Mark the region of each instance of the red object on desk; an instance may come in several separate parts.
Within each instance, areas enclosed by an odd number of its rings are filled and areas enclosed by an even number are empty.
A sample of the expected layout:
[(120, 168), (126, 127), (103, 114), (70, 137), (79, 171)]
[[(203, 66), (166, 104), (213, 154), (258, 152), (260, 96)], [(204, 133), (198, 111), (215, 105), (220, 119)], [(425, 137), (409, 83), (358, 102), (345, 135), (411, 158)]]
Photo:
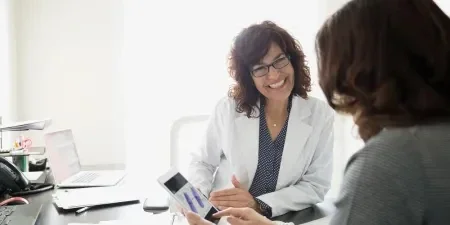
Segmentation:
[(29, 204), (28, 200), (24, 199), (26, 198), (18, 197), (12, 197), (10, 198), (5, 200), (1, 202), (0, 201), (0, 206), (4, 206), (7, 205), (12, 204), (16, 205)]

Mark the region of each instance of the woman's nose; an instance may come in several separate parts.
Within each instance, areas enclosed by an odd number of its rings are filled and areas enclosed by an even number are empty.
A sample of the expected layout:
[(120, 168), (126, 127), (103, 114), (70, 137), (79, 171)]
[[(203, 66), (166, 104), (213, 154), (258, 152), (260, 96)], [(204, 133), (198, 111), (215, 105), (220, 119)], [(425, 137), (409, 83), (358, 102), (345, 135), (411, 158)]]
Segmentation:
[(270, 66), (269, 69), (269, 71), (267, 75), (269, 79), (273, 79), (275, 80), (279, 77), (280, 73), (279, 69), (277, 69), (272, 66)]

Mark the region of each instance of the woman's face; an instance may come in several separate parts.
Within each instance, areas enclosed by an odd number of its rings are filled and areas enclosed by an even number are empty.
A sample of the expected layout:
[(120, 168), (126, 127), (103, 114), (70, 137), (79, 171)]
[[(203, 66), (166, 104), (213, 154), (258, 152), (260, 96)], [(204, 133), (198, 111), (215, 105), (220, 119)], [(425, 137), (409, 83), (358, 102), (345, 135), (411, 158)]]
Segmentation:
[(251, 68), (252, 72), (252, 77), (255, 85), (258, 91), (269, 100), (282, 101), (286, 100), (290, 95), (294, 86), (294, 70), (287, 55), (286, 55), (276, 43), (272, 43), (269, 50), (265, 56), (264, 56), (259, 64), (255, 65)]

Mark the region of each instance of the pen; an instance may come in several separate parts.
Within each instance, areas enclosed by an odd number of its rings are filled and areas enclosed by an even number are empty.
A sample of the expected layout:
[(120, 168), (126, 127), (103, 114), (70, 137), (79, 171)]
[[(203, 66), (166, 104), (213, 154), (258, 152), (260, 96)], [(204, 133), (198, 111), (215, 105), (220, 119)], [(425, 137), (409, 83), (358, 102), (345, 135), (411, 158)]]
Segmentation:
[(191, 211), (196, 212), (194, 213), (198, 213), (195, 207), (188, 194), (187, 193), (183, 193), (185, 198), (191, 209)]
[(86, 211), (92, 207), (84, 207), (79, 209), (74, 213), (77, 215), (78, 215)]
[(196, 188), (191, 187), (191, 190), (194, 196), (201, 208), (204, 208), (204, 205), (199, 195), (195, 189)]

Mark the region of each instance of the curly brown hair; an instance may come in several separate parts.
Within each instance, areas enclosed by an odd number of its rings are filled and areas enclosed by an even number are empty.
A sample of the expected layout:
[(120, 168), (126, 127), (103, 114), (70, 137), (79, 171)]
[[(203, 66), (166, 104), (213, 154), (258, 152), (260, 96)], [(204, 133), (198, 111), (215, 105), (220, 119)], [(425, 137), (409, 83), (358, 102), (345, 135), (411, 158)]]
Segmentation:
[(296, 40), (285, 30), (270, 21), (265, 21), (261, 23), (252, 25), (242, 30), (235, 39), (233, 46), (231, 49), (229, 59), (229, 74), (236, 82), (231, 88), (228, 95), (236, 101), (236, 111), (240, 113), (245, 113), (247, 117), (259, 117), (254, 114), (256, 108), (257, 102), (261, 95), (254, 85), (251, 75), (251, 68), (261, 60), (267, 53), (270, 47), (271, 43), (275, 43), (290, 57), (290, 61), (294, 69), (294, 87), (290, 96), (295, 95), (305, 98), (309, 97), (307, 94), (311, 89), (311, 81), (309, 68), (305, 60), (305, 56), (302, 50), (300, 43)]
[(432, 0), (353, 0), (348, 3), (329, 18), (317, 34), (316, 41), (320, 85), (330, 105), (338, 111), (351, 114), (359, 128), (359, 133), (362, 139), (366, 140), (380, 132), (383, 128), (392, 127), (404, 127), (443, 121), (450, 119), (450, 19)]

